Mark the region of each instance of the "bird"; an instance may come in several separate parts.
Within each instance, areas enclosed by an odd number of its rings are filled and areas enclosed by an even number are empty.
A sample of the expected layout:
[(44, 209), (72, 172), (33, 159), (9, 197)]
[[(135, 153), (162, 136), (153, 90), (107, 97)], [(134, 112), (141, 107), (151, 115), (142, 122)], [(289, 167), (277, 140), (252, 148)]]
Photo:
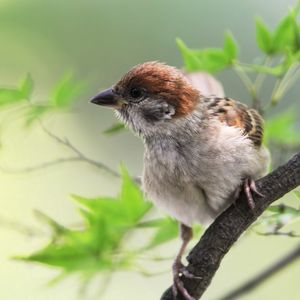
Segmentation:
[(144, 163), (142, 179), (142, 186), (146, 195), (154, 204), (179, 221), (182, 244), (173, 264), (173, 290), (175, 298), (180, 292), (186, 300), (194, 300), (185, 288), (182, 281), (182, 276), (197, 278), (188, 272), (182, 262), (182, 258), (187, 246), (193, 235), (192, 228), (193, 224), (209, 224), (222, 212), (235, 201), (241, 190), (246, 193), (249, 209), (254, 209), (253, 193), (263, 196), (256, 188), (255, 180), (266, 175), (270, 159), (269, 151), (263, 144), (263, 119), (257, 111), (240, 102), (227, 97), (209, 96), (205, 95), (190, 83), (179, 69), (160, 62), (155, 61), (140, 64), (135, 66), (130, 70), (112, 87), (101, 92), (91, 99), (92, 103), (114, 109), (117, 117), (129, 127), (144, 141)]

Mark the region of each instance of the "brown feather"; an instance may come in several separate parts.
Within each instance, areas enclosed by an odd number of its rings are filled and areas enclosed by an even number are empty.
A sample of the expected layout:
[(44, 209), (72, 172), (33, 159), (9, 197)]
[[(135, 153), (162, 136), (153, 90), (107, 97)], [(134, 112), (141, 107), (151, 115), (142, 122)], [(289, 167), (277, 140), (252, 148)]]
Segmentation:
[(204, 102), (207, 103), (207, 111), (210, 118), (215, 118), (224, 123), (230, 126), (241, 128), (246, 136), (252, 141), (255, 146), (260, 147), (262, 143), (263, 135), (263, 119), (255, 109), (250, 109), (245, 105), (239, 102), (229, 98), (209, 97), (204, 99)]
[(179, 117), (187, 115), (192, 112), (195, 108), (199, 99), (199, 91), (190, 84), (176, 68), (157, 62), (148, 62), (143, 64), (142, 64), (135, 67), (126, 74), (117, 84), (117, 88), (123, 90), (127, 91), (134, 87), (141, 87), (145, 89), (150, 96), (165, 100), (175, 107), (176, 112), (175, 117)]

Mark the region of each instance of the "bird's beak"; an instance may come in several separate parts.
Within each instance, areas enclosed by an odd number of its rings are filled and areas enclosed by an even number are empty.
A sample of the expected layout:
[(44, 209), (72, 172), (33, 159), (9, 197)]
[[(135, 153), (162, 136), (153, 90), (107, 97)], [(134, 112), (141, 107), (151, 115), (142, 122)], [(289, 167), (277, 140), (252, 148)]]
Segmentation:
[(111, 88), (106, 90), (105, 90), (100, 93), (91, 99), (90, 102), (95, 104), (104, 106), (119, 109), (117, 108), (121, 108), (123, 105), (127, 104), (127, 102), (116, 95), (112, 89)]

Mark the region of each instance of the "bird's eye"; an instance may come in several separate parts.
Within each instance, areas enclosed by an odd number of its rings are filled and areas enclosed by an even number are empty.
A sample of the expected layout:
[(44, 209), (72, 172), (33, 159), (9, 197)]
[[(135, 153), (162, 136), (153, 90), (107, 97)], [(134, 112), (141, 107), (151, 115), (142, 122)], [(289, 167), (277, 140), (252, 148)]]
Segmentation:
[(132, 88), (130, 91), (130, 93), (131, 97), (136, 99), (142, 97), (144, 93), (143, 89), (137, 88)]

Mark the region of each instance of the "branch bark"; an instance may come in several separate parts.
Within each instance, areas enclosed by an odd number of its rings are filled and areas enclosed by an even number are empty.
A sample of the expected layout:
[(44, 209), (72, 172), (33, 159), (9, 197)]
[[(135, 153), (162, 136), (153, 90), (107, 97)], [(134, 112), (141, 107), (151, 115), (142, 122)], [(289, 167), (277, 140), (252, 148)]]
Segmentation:
[[(226, 210), (213, 222), (193, 249), (192, 249), (187, 258), (188, 263), (187, 270), (201, 279), (193, 279), (183, 278), (184, 285), (190, 294), (196, 299), (200, 299), (208, 287), (224, 256), (230, 249), (235, 242), (242, 234), (265, 210), (271, 203), (277, 200), (290, 191), (300, 185), (300, 152), (288, 162), (263, 178), (256, 181), (257, 189), (265, 196), (254, 195), (255, 207), (253, 211), (249, 209), (245, 195), (241, 193), (237, 201)], [(175, 300), (171, 287), (162, 294), (161, 300)], [(182, 296), (178, 295), (177, 300), (185, 300)]]

